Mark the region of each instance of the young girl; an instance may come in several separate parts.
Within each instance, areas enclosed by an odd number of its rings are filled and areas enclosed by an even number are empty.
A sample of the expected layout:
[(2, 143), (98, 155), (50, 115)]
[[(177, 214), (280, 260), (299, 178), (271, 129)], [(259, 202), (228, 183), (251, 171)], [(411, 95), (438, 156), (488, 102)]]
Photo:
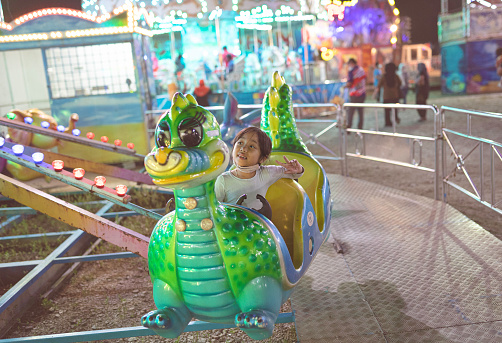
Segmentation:
[(232, 156), (235, 169), (225, 172), (218, 177), (215, 184), (215, 188), (216, 196), (219, 201), (228, 203), (235, 204), (241, 195), (245, 194), (248, 196), (241, 205), (257, 210), (261, 210), (262, 204), (256, 197), (258, 194), (264, 197), (270, 185), (281, 178), (287, 178), (296, 179), (303, 175), (304, 169), (300, 163), (296, 160), (288, 160), (284, 155), (285, 163), (277, 162), (281, 166), (269, 165), (263, 166), (262, 163), (265, 162), (271, 153), (272, 145), (271, 141), (267, 134), (257, 127), (249, 127), (242, 130), (236, 135), (232, 152)]

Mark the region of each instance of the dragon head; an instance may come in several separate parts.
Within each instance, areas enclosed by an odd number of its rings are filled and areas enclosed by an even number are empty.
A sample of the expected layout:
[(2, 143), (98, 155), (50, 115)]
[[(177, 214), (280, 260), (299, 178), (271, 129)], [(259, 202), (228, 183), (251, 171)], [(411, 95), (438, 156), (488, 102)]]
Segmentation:
[(185, 97), (182, 93), (175, 93), (171, 108), (159, 119), (155, 131), (155, 146), (145, 158), (144, 164), (147, 172), (152, 177), (155, 184), (164, 186), (174, 189), (182, 189), (200, 185), (214, 179), (226, 169), (229, 161), (229, 151), (227, 146), (221, 138), (220, 127), (214, 116), (209, 111), (198, 105), (194, 97), (188, 93)]

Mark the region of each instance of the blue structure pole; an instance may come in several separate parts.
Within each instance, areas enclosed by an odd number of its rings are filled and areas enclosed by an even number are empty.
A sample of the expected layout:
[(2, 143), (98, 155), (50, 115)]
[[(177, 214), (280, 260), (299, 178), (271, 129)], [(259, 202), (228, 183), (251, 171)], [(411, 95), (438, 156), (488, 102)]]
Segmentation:
[[(151, 336), (156, 335), (153, 330), (140, 326), (136, 327), (130, 327), (102, 330), (98, 330), (79, 332), (61, 334), (38, 336), (16, 338), (0, 340), (0, 343), (18, 343), (22, 342), (39, 343), (67, 343), (91, 341), (95, 341), (109, 339), (115, 339), (131, 337)], [(185, 332), (191, 332), (207, 330), (224, 329), (236, 327), (234, 325), (214, 323), (210, 323), (202, 321), (191, 321), (185, 330)], [(296, 321), (293, 311), (288, 313), (280, 313), (276, 322), (277, 323), (287, 323)]]

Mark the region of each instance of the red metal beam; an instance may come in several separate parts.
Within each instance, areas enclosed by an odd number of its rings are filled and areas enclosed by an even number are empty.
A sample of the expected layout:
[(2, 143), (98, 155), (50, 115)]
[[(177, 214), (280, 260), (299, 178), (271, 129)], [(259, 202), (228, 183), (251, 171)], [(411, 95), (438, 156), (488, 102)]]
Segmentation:
[(147, 258), (149, 238), (134, 231), (117, 224), (55, 197), (7, 176), (0, 174), (0, 194), (10, 198), (24, 205), (43, 213), (113, 244), (126, 250)]

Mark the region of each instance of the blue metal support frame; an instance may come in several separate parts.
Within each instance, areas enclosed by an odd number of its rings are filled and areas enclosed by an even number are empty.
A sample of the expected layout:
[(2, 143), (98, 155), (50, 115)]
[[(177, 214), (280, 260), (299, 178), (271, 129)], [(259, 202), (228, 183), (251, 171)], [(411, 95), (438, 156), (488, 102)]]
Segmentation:
[[(75, 232), (68, 238), (56, 249), (43, 260), (24, 277), (0, 298), (0, 313), (2, 312), (19, 297), (20, 297), (22, 293), (48, 270), (54, 263), (55, 259), (64, 255), (71, 247), (77, 243), (80, 238), (87, 234), (81, 230), (75, 230)], [(105, 212), (114, 205), (110, 202), (97, 212), (98, 215)]]
[[(135, 327), (131, 327), (101, 330), (88, 331), (40, 336), (25, 337), (0, 340), (0, 343), (36, 342), (39, 343), (67, 343), (93, 341), (108, 339), (115, 339), (133, 337), (149, 336), (156, 335), (154, 331), (150, 329), (140, 326)], [(210, 323), (202, 321), (191, 321), (185, 330), (185, 332), (191, 332), (209, 330), (233, 328), (234, 325), (214, 323)], [(295, 321), (295, 317), (294, 312), (289, 312), (287, 313), (280, 313), (276, 322), (277, 324), (284, 323), (290, 323)]]
[(35, 234), (20, 235), (14, 236), (8, 236), (0, 237), (0, 243), (3, 242), (14, 240), (22, 240), (24, 241), (29, 240), (33, 240), (43, 238), (56, 239), (60, 237), (61, 236), (74, 234), (75, 230), (70, 231), (52, 232), (47, 233)]
[(0, 312), (2, 312), (13, 302), (35, 281), (53, 265), (54, 259), (63, 255), (86, 233), (80, 230), (79, 229), (68, 238), (55, 250), (50, 254), (21, 280), (4, 294), (0, 299)]
[(4, 222), (2, 223), (0, 223), (0, 231), (4, 228), (6, 227), (10, 224), (14, 222), (19, 221), (23, 218), (22, 217), (21, 215), (17, 215), (9, 218)]
[[(53, 259), (53, 264), (74, 263), (79, 262), (98, 261), (115, 259), (126, 258), (138, 257), (140, 256), (131, 252), (117, 252), (119, 253), (99, 254), (83, 256), (77, 256), (61, 257)], [(0, 264), (0, 272), (3, 269), (23, 267), (34, 267), (38, 265), (44, 261), (42, 260), (30, 260), (32, 261), (13, 262)]]

